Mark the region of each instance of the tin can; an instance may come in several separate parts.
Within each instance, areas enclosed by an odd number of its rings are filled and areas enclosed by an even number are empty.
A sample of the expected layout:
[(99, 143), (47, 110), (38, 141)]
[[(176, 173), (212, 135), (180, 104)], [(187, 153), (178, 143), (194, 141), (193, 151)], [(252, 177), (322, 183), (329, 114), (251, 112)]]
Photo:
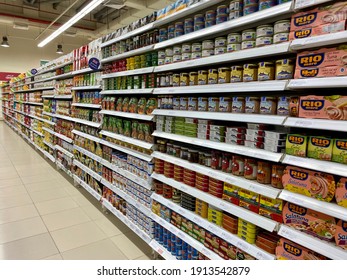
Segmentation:
[(289, 114), (289, 108), (290, 98), (286, 96), (280, 96), (279, 98), (278, 96), (277, 107), (277, 115), (288, 116)]
[(256, 37), (256, 31), (253, 29), (247, 29), (242, 32), (242, 41), (255, 41)]
[(175, 31), (179, 30), (183, 30), (184, 28), (184, 22), (183, 22), (179, 21), (181, 22), (176, 22), (174, 26), (175, 27)]
[(185, 29), (187, 27), (194, 27), (194, 19), (192, 18), (188, 18), (184, 20), (184, 25)]
[(158, 66), (164, 65), (165, 63), (165, 58), (163, 59), (158, 59)]
[(291, 26), (290, 20), (283, 20), (275, 22), (274, 27), (274, 34), (281, 33), (286, 33), (290, 32), (290, 24)]
[(256, 41), (243, 41), (241, 44), (241, 48), (242, 50), (246, 49), (255, 48), (256, 46)]
[(166, 36), (167, 36), (168, 30), (166, 28), (162, 28), (160, 29), (159, 30), (159, 35)]
[(167, 36), (169, 35), (159, 35), (159, 42), (162, 42), (167, 40), (168, 39), (172, 39)]
[(259, 114), (260, 112), (260, 98), (258, 97), (250, 97), (248, 95), (245, 99), (245, 113), (250, 114)]
[(256, 36), (257, 38), (262, 37), (269, 37), (274, 35), (274, 27), (271, 25), (260, 25), (262, 26), (258, 26), (256, 30)]
[[(214, 41), (210, 40), (204, 40), (202, 43), (202, 50), (213, 50), (215, 46)], [(192, 50), (195, 51), (197, 50)]]
[(260, 37), (256, 39), (256, 46), (258, 47), (262, 46), (269, 45), (273, 44), (273, 37)]
[(181, 73), (180, 76), (180, 86), (188, 86), (189, 84), (189, 74), (187, 73)]
[(223, 14), (223, 15), (228, 13), (229, 11), (228, 12), (228, 7), (225, 5), (221, 5), (217, 7), (217, 15)]
[(218, 80), (218, 70), (216, 69), (209, 69), (208, 72), (208, 84), (217, 84)]
[(243, 81), (243, 66), (231, 66), (230, 82), (232, 83), (241, 82)]
[(276, 4), (277, 0), (259, 0), (259, 11), (260, 11), (273, 7), (277, 4), (277, 2)]
[(255, 159), (247, 158), (246, 157), (244, 164), (244, 177), (247, 179), (252, 180), (256, 180), (257, 178), (257, 162)]
[(175, 30), (175, 25), (173, 24), (171, 25), (169, 25), (167, 29), (167, 31), (168, 33), (176, 31)]
[(215, 39), (215, 42), (214, 47), (226, 47), (227, 43), (227, 39), (224, 37), (219, 37)]
[(188, 26), (184, 28), (184, 34), (188, 34), (194, 32), (195, 31), (194, 27), (193, 27)]
[(191, 55), (191, 59), (197, 59), (202, 57), (202, 52), (193, 52)]
[(227, 52), (227, 47), (216, 47), (214, 50), (214, 54), (216, 55), (223, 54)]
[(272, 166), (271, 179), (271, 186), (278, 189), (283, 189), (282, 181), (282, 177), (284, 172), (285, 167), (282, 165), (274, 165)]
[(244, 6), (243, 13), (244, 16), (249, 15), (258, 11), (258, 4), (251, 4), (253, 5)]
[(270, 184), (271, 182), (271, 164), (268, 162), (262, 161), (258, 161), (257, 181), (258, 182), (262, 184)]
[(239, 33), (230, 33), (229, 35), (228, 33), (227, 40), (227, 44), (241, 43), (242, 41), (242, 35)]
[(195, 24), (194, 27), (194, 31), (198, 31), (204, 29), (205, 27), (205, 23), (201, 23), (199, 24)]
[(243, 82), (246, 82), (257, 81), (258, 71), (258, 65), (256, 64), (244, 64), (243, 69)]
[(231, 169), (231, 173), (236, 176), (244, 176), (244, 158), (242, 156), (234, 155), (232, 156)]
[(230, 83), (230, 68), (226, 67), (222, 67), (224, 68), (219, 68), (218, 71), (218, 84), (229, 83)]
[(233, 97), (232, 104), (232, 113), (244, 113), (245, 111), (245, 98), (243, 97)]
[(270, 62), (260, 62), (258, 65), (258, 81), (261, 81), (274, 80), (275, 70), (275, 68), (274, 63)]
[(239, 11), (243, 9), (243, 0), (234, 0), (230, 2), (229, 7), (229, 12), (234, 11)]
[(175, 30), (174, 35), (175, 38), (180, 36), (184, 35), (184, 30), (183, 29), (181, 30)]
[(173, 58), (173, 63), (179, 62), (182, 61), (182, 55), (174, 55)]
[(198, 85), (206, 85), (208, 82), (208, 71), (206, 70), (199, 70), (198, 73)]
[(182, 47), (180, 46), (174, 46), (173, 49), (173, 55), (181, 55), (182, 53)]
[(198, 85), (198, 72), (190, 72), (189, 75), (189, 85), (191, 86)]
[(197, 24), (204, 24), (205, 22), (205, 18), (203, 14), (196, 14), (194, 17), (194, 26)]
[(224, 22), (228, 21), (228, 14), (219, 14), (221, 15), (217, 15), (216, 20), (216, 24), (220, 24)]
[(192, 45), (187, 43), (186, 43), (182, 45), (181, 50), (182, 53), (191, 53), (192, 49)]
[(215, 20), (216, 18), (216, 12), (213, 10), (208, 10), (207, 12), (206, 10), (205, 17), (206, 21), (209, 20)]
[(182, 61), (184, 61), (192, 59), (192, 54), (190, 53), (182, 53)]
[(168, 37), (167, 35), (168, 39), (171, 39), (175, 38), (175, 33), (173, 32), (168, 32)]
[[(198, 98), (196, 97), (189, 97), (188, 100), (188, 111), (197, 111), (198, 103)], [(192, 85), (197, 85), (197, 74), (195, 79), (195, 76), (193, 76), (193, 83), (195, 84), (189, 84)], [(190, 76), (190, 82), (192, 82), (191, 75)], [(198, 72), (194, 72), (192, 73), (196, 73)]]
[(231, 52), (240, 50), (241, 48), (241, 44), (239, 43), (231, 43), (233, 44), (228, 44), (227, 47), (227, 52)]
[(203, 50), (202, 53), (202, 57), (209, 57), (214, 55), (214, 49), (211, 50), (209, 49), (205, 50)]
[(165, 62), (163, 63), (167, 64), (171, 64), (173, 61), (173, 57), (172, 56), (168, 56), (165, 58)]
[(206, 97), (199, 97), (198, 100), (198, 111), (207, 111), (208, 107), (208, 98)]
[(158, 51), (158, 58), (161, 59), (165, 59), (166, 56), (166, 52), (162, 50), (160, 51)]
[(214, 19), (210, 19), (212, 20), (206, 20), (205, 25), (206, 28), (209, 27), (216, 25), (216, 20)]
[(188, 97), (180, 97), (180, 110), (188, 110)]
[[(200, 43), (193, 43), (191, 49), (192, 52), (201, 52), (203, 48), (202, 49), (202, 44)], [(212, 49), (214, 46), (211, 48)]]
[(274, 35), (273, 38), (273, 43), (275, 44), (289, 41), (289, 33), (278, 33)]
[(229, 16), (229, 20), (231, 20), (239, 18), (243, 16), (243, 10), (239, 10), (241, 11), (230, 11)]
[(173, 55), (173, 48), (166, 48), (165, 51), (165, 57), (172, 57)]
[(294, 70), (294, 63), (293, 59), (280, 59), (282, 60), (277, 60), (276, 62), (275, 79), (278, 80), (291, 79), (293, 78)]

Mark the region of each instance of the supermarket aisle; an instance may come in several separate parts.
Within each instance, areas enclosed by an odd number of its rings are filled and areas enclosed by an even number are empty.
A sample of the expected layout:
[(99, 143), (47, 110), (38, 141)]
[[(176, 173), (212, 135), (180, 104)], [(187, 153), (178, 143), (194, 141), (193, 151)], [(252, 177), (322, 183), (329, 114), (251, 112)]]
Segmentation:
[(105, 216), (101, 211), (101, 205), (82, 188), (77, 189), (20, 137), (7, 126), (4, 122), (0, 121), (0, 259), (149, 259), (151, 251), (149, 247), (121, 222), (111, 214)]

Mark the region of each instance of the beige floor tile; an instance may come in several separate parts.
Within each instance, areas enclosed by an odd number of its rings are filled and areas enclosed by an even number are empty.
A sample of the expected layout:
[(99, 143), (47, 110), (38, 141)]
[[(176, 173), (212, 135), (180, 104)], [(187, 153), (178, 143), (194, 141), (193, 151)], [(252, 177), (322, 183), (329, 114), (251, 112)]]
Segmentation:
[(14, 172), (16, 173), (17, 172), (14, 166), (12, 165), (8, 166), (4, 166), (0, 164), (0, 176), (4, 173), (11, 172), (13, 173)]
[(95, 223), (91, 222), (86, 222), (88, 223), (81, 224), (51, 232), (52, 237), (60, 252), (64, 252), (70, 250), (96, 242), (106, 238), (106, 236), (99, 228), (95, 226)]
[(38, 176), (37, 175), (25, 177), (21, 177), (22, 180), (24, 184), (28, 184), (40, 182), (51, 181), (53, 179), (53, 175), (49, 174), (47, 174)]
[(111, 222), (106, 218), (102, 218), (100, 219), (94, 220), (94, 221), (99, 228), (109, 237), (115, 236), (123, 233)]
[(93, 220), (104, 218), (105, 216), (98, 208), (89, 202), (89, 204), (84, 206), (81, 206), (82, 210)]
[(39, 176), (48, 174), (52, 176), (53, 178), (52, 170), (51, 172), (50, 167), (39, 167), (35, 168), (31, 168), (20, 171), (18, 171), (19, 176), (22, 177), (26, 177)]
[(123, 235), (119, 235), (117, 236), (111, 238), (111, 239), (114, 243), (123, 253), (129, 259), (135, 259), (140, 257), (144, 255), (146, 252), (143, 251), (140, 247), (135, 244), (133, 239), (129, 239), (127, 236)]
[(0, 197), (6, 197), (16, 195), (25, 194), (27, 193), (26, 188), (22, 185), (18, 185), (20, 186), (13, 186), (5, 188), (0, 188)]
[(19, 194), (21, 195), (16, 195), (9, 197), (0, 197), (0, 209), (5, 209), (7, 208), (20, 206), (33, 203), (29, 195), (27, 194)]
[(126, 256), (118, 249), (110, 239), (106, 239), (91, 244), (67, 251), (62, 253), (63, 258), (66, 260), (127, 260)]
[(45, 258), (41, 259), (43, 260), (63, 260), (62, 256), (59, 254), (58, 254)]
[(77, 188), (70, 184), (71, 185), (67, 185), (69, 184), (68, 182), (64, 188), (69, 194), (71, 196), (76, 196), (81, 194), (81, 192)]
[(0, 224), (17, 221), (39, 216), (39, 214), (36, 209), (36, 208), (33, 204), (30, 204), (22, 206), (9, 208), (8, 208), (0, 210)]
[(152, 260), (154, 259), (146, 255), (144, 255), (140, 257), (135, 259), (136, 260)]
[(42, 182), (31, 183), (29, 184), (25, 184), (25, 186), (28, 192), (31, 193), (39, 191), (45, 191), (43, 190), (53, 189), (62, 188), (62, 184), (57, 181), (54, 179), (51, 180)]
[(70, 209), (59, 212), (54, 213), (42, 216), (42, 218), (47, 227), (49, 231), (53, 231), (64, 228), (69, 227), (91, 221), (89, 217), (79, 208), (73, 208), (75, 209)]
[(93, 204), (85, 197), (81, 194), (72, 196), (71, 197), (78, 205), (83, 207), (84, 206), (89, 206)]
[(35, 205), (40, 215), (44, 215), (62, 211), (64, 210), (71, 209), (79, 207), (79, 206), (72, 198), (68, 197), (63, 197), (65, 198), (61, 198), (42, 202), (36, 203)]
[(35, 203), (61, 198), (69, 196), (69, 195), (64, 189), (60, 188), (54, 188), (56, 189), (51, 189), (35, 192), (33, 192), (29, 194), (34, 202)]
[(5, 172), (1, 174), (0, 175), (0, 180), (13, 179), (19, 178), (19, 176), (17, 172), (15, 171), (11, 171), (13, 172)]
[(0, 225), (0, 244), (1, 244), (28, 237), (40, 234), (47, 232), (47, 230), (41, 218), (39, 217), (33, 217), (35, 218), (31, 218), (19, 221), (4, 224)]
[(15, 179), (0, 179), (0, 188), (5, 188), (9, 187), (14, 186), (22, 185), (23, 183), (19, 177)]
[(45, 233), (21, 239), (11, 242), (0, 245), (0, 259), (7, 260), (38, 260), (59, 253), (50, 234)]

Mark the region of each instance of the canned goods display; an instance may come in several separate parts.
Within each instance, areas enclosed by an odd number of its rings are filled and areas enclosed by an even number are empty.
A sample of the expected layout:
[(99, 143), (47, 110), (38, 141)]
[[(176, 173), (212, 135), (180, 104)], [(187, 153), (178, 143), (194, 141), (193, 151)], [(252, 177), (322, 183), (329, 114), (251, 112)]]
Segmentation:
[(192, 52), (191, 57), (193, 59), (203, 58), (202, 57), (202, 52)]
[(258, 11), (258, 4), (252, 4), (248, 5), (247, 6), (245, 5), (243, 9), (243, 14), (244, 16), (249, 15)]
[(227, 52), (227, 47), (216, 47), (214, 50), (214, 54), (216, 55), (223, 54)]
[(230, 33), (229, 35), (228, 33), (227, 42), (228, 44), (241, 43), (242, 39), (242, 35), (239, 33)]
[(261, 11), (275, 6), (277, 1), (278, 0), (259, 0), (259, 11)]
[(190, 44), (183, 44), (181, 48), (181, 52), (184, 53), (191, 53), (192, 49), (192, 45)]
[(220, 24), (224, 22), (228, 21), (229, 18), (227, 14), (219, 14), (218, 16), (217, 14), (216, 20), (216, 24)]
[(227, 43), (227, 39), (224, 37), (219, 37), (215, 39), (215, 43), (214, 47), (226, 47)]
[(247, 29), (249, 30), (244, 30), (242, 33), (242, 41), (255, 41), (256, 37), (256, 30), (252, 29)]
[(275, 78), (276, 80), (291, 79), (293, 78), (294, 72), (294, 61), (291, 59), (282, 59), (276, 61)]
[(273, 37), (260, 37), (256, 39), (256, 46), (258, 47), (262, 46), (269, 45), (273, 44)]
[(283, 33), (289, 33), (290, 31), (290, 20), (280, 20), (282, 21), (278, 21), (274, 23), (274, 34)]
[(257, 38), (262, 37), (272, 37), (274, 34), (274, 29), (273, 25), (260, 25), (262, 26), (258, 26), (256, 30), (256, 36)]
[[(215, 46), (215, 44), (213, 40), (204, 40), (202, 43), (202, 51), (205, 50), (213, 50)], [(193, 50), (194, 52), (197, 51), (195, 47), (195, 44), (193, 44)]]
[(241, 50), (253, 48), (257, 47), (256, 46), (256, 41), (243, 41), (241, 44)]
[(182, 47), (180, 46), (174, 46), (173, 49), (173, 53), (172, 51), (173, 55), (181, 55), (182, 53)]
[(174, 63), (182, 61), (182, 55), (178, 54), (180, 55), (174, 55), (172, 60), (173, 62)]
[(193, 43), (192, 46), (192, 53), (199, 52), (201, 52), (203, 48), (202, 49), (202, 44), (200, 43)]
[(258, 81), (264, 81), (273, 80), (275, 75), (275, 68), (274, 63), (270, 62), (261, 62), (259, 63), (258, 72)]
[(241, 44), (239, 43), (234, 43), (232, 44), (228, 44), (227, 47), (227, 52), (230, 52), (237, 51), (241, 50)]
[(182, 53), (181, 57), (182, 61), (191, 60), (192, 58), (192, 54), (190, 53)]
[(216, 14), (215, 10), (208, 10), (207, 12), (206, 10), (205, 17), (206, 21), (211, 20), (215, 20), (216, 18)]
[(273, 38), (273, 43), (275, 44), (289, 41), (289, 33), (278, 33), (274, 35)]
[(202, 53), (202, 57), (207, 57), (212, 56), (216, 53), (214, 53), (214, 49), (205, 49), (207, 50), (203, 50)]

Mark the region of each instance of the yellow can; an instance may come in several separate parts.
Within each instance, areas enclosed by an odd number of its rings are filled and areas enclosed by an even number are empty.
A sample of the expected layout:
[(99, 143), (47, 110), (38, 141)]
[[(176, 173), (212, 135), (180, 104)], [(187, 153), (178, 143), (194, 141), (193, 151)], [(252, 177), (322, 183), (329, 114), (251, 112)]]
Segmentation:
[(206, 70), (201, 70), (199, 71), (198, 72), (198, 85), (206, 85), (208, 82), (208, 71)]
[(181, 73), (180, 76), (180, 86), (188, 86), (189, 84), (189, 74), (187, 73)]
[(277, 60), (276, 62), (275, 79), (278, 80), (291, 79), (293, 78), (294, 70), (294, 60), (292, 59), (280, 59), (282, 60)]
[(198, 85), (198, 72), (190, 72), (189, 75), (189, 85), (191, 86)]
[(242, 82), (243, 80), (243, 66), (233, 66), (231, 67), (230, 76), (230, 81), (231, 83)]
[(275, 72), (275, 68), (274, 63), (270, 62), (260, 62), (258, 65), (258, 81), (263, 81), (274, 80)]
[(218, 80), (218, 70), (216, 69), (209, 69), (208, 72), (208, 84), (217, 84)]
[(177, 87), (180, 86), (180, 74), (173, 74), (173, 87)]
[(243, 71), (243, 82), (246, 82), (257, 81), (258, 73), (258, 65), (256, 64), (244, 64)]
[(224, 68), (219, 68), (218, 71), (218, 84), (230, 83), (230, 68), (226, 67), (222, 67)]

